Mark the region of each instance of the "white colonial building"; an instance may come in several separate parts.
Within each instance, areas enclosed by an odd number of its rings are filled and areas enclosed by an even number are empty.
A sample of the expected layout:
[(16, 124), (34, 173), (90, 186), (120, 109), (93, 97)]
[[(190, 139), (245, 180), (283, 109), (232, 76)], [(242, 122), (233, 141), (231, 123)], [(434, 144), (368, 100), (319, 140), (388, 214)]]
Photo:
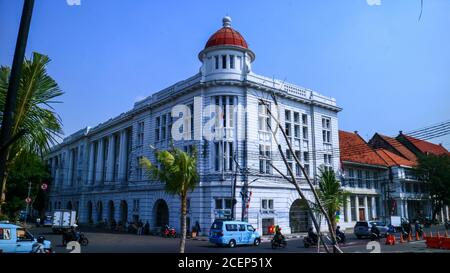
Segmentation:
[[(275, 92), (280, 106), (280, 119), (292, 141), (296, 153), (313, 178), (318, 172), (318, 168), (323, 165), (339, 170), (339, 145), (337, 113), (341, 110), (334, 99), (295, 85), (255, 74), (251, 66), (256, 57), (241, 35), (231, 27), (231, 19), (225, 16), (222, 28), (212, 35), (199, 55), (201, 66), (198, 73), (187, 79), (176, 83), (136, 103), (132, 109), (92, 128), (86, 128), (66, 138), (49, 153), (48, 160), (52, 171), (53, 181), (51, 185), (49, 209), (62, 208), (78, 210), (80, 223), (106, 221), (129, 222), (138, 218), (150, 224), (152, 230), (167, 223), (180, 229), (180, 202), (178, 197), (166, 194), (161, 184), (148, 178), (138, 163), (139, 159), (144, 156), (154, 162), (154, 150), (169, 148), (172, 141), (175, 146), (190, 151), (195, 145), (198, 155), (199, 185), (189, 196), (188, 208), (189, 228), (198, 221), (201, 227), (202, 234), (207, 234), (214, 219), (233, 215), (240, 220), (242, 215), (261, 232), (266, 233), (268, 225), (279, 224), (285, 233), (306, 231), (311, 224), (304, 205), (294, 187), (281, 178), (270, 166), (271, 162), (281, 170), (287, 172), (267, 125), (268, 113), (259, 100), (263, 99), (269, 103), (272, 111), (276, 111), (269, 92)], [(248, 209), (242, 204), (241, 193), (244, 184), (248, 184)], [(302, 176), (299, 167), (292, 161), (292, 166), (297, 175)], [(233, 198), (237, 201), (232, 212)]]

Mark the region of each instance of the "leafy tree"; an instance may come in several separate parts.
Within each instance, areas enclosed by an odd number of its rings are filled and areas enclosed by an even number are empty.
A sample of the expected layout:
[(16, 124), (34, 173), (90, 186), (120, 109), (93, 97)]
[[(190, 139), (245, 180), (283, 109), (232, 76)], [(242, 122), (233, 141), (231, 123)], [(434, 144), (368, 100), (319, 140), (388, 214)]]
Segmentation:
[[(14, 161), (23, 153), (28, 154), (42, 155), (55, 143), (62, 133), (61, 121), (58, 115), (54, 111), (52, 105), (58, 101), (53, 100), (63, 94), (55, 80), (47, 74), (46, 67), (50, 60), (47, 56), (37, 53), (33, 53), (32, 59), (24, 61), (20, 81), (12, 131), (13, 136), (20, 134), (20, 132), (24, 132), (7, 151), (7, 172), (14, 165)], [(0, 71), (0, 109), (4, 109), (10, 73), (10, 68), (1, 66)], [(6, 199), (6, 188), (8, 177), (6, 174), (2, 182), (0, 201), (0, 210)], [(2, 120), (3, 112), (0, 112), (0, 121)]]
[(336, 214), (344, 204), (344, 202), (350, 193), (343, 190), (340, 183), (336, 178), (334, 170), (324, 169), (320, 169), (319, 184), (319, 190), (318, 194), (320, 199), (331, 222), (334, 231), (336, 228)]
[(22, 153), (14, 162), (10, 169), (8, 178), (7, 191), (10, 197), (8, 202), (4, 205), (5, 212), (11, 219), (16, 217), (19, 211), (25, 208), (26, 205), (24, 199), (27, 198), (29, 182), (31, 182), (31, 193), (30, 195), (33, 201), (33, 208), (41, 212), (41, 215), (45, 210), (46, 200), (47, 198), (46, 193), (39, 188), (42, 183), (51, 180), (50, 174), (44, 160), (35, 154)]
[(428, 188), (432, 203), (432, 220), (435, 220), (438, 212), (439, 212), (443, 205), (450, 205), (450, 155), (436, 155), (430, 154), (428, 155), (418, 155), (418, 163), (416, 170), (421, 180), (425, 181), (428, 186)]
[(165, 191), (170, 194), (179, 196), (181, 203), (181, 228), (180, 253), (184, 253), (185, 249), (186, 235), (187, 196), (188, 192), (193, 191), (197, 185), (199, 180), (199, 176), (197, 171), (196, 158), (196, 150), (193, 151), (192, 156), (176, 148), (172, 148), (171, 150), (156, 151), (156, 157), (158, 166), (151, 163), (149, 159), (143, 158), (140, 163), (142, 164), (150, 177), (164, 184)]

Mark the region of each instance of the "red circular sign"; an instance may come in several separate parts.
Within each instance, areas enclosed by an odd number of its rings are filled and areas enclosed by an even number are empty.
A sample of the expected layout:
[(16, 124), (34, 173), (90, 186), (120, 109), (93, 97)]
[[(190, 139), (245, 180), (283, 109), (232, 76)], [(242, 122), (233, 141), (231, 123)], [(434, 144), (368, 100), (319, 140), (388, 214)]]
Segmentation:
[(41, 189), (44, 190), (46, 190), (48, 187), (48, 185), (44, 183), (41, 185)]
[(31, 203), (32, 199), (29, 197), (28, 197), (25, 199), (26, 203)]

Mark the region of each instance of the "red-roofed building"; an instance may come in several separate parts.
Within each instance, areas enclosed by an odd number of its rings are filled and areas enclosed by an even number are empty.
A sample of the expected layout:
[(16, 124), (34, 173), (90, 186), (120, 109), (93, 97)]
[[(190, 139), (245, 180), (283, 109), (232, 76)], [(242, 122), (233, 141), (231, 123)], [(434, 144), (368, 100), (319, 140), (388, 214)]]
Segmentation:
[(440, 155), (449, 154), (449, 150), (448, 152), (442, 145), (436, 144), (423, 140), (418, 139), (404, 134), (401, 131), (400, 133), (396, 138), (396, 139), (416, 155), (429, 155), (427, 154)]
[(415, 154), (409, 150), (409, 149), (396, 139), (391, 137), (386, 136), (376, 133), (369, 142), (369, 145), (374, 148), (382, 148), (387, 150), (411, 161), (416, 162), (417, 158)]
[(351, 193), (347, 200), (345, 207), (343, 209), (344, 219), (339, 224), (344, 227), (353, 227), (356, 221), (367, 221), (381, 218), (385, 215), (384, 211), (383, 198), (381, 187), (382, 181), (388, 171), (388, 165), (366, 142), (366, 141), (356, 133), (339, 130), (339, 140), (341, 167), (341, 173), (340, 180), (345, 190)]
[(419, 180), (414, 170), (417, 163), (417, 156), (405, 145), (397, 139), (376, 133), (368, 143), (374, 149), (378, 156), (384, 160), (389, 169), (387, 173), (384, 186), (385, 200), (387, 215), (393, 215), (400, 216), (411, 221), (419, 217), (427, 217), (431, 215), (431, 204), (425, 183)]

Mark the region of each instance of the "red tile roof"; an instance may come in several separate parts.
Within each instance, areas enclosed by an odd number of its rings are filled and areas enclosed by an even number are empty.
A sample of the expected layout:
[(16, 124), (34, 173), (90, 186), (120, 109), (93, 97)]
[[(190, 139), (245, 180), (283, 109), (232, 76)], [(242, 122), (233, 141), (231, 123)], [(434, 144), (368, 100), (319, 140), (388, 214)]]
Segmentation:
[(411, 167), (415, 166), (415, 162), (409, 160), (389, 151), (390, 150), (382, 149), (375, 149), (376, 153), (386, 162), (389, 167), (396, 166), (407, 166)]
[(370, 165), (374, 165), (387, 166), (386, 162), (357, 134), (340, 130), (339, 135), (340, 155), (341, 161), (345, 161), (358, 163)]
[(222, 45), (230, 45), (239, 46), (244, 48), (248, 48), (248, 47), (247, 43), (240, 33), (230, 27), (223, 27), (211, 36), (207, 42), (205, 46), (205, 48)]
[(406, 135), (402, 134), (398, 137), (402, 136), (409, 142), (413, 145), (421, 152), (425, 154), (430, 153), (436, 155), (448, 154), (449, 153), (443, 146), (431, 143), (427, 141), (422, 140)]
[(404, 157), (409, 160), (415, 162), (417, 161), (417, 158), (414, 153), (413, 153), (407, 148), (397, 140), (394, 138), (378, 134), (381, 138), (385, 141), (397, 151)]

